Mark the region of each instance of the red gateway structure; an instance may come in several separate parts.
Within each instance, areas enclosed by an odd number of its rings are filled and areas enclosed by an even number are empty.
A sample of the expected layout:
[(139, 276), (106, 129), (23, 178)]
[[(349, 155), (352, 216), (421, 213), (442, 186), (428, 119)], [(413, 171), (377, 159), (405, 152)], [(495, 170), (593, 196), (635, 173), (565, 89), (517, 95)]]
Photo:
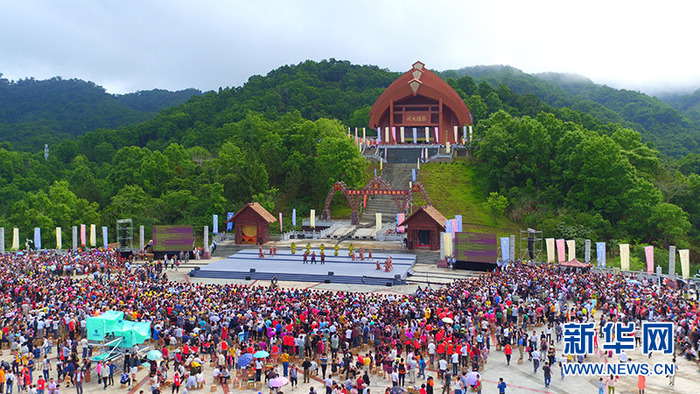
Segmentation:
[[(376, 101), (370, 111), (370, 118), (369, 127), (382, 131), (378, 139), (382, 144), (419, 143), (436, 143), (443, 144), (447, 142), (451, 144), (462, 143), (464, 126), (472, 125), (472, 115), (461, 97), (442, 79), (437, 75), (424, 67), (423, 63), (415, 62), (412, 69), (402, 75), (387, 88)], [(414, 141), (414, 131), (416, 136)]]

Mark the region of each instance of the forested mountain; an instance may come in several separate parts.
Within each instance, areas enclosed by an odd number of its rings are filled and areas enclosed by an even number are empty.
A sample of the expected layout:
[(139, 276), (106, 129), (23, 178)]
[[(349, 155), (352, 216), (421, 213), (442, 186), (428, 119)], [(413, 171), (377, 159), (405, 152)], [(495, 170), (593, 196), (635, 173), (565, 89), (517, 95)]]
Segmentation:
[(680, 111), (690, 119), (694, 121), (696, 125), (700, 127), (700, 88), (691, 94), (684, 94), (670, 93), (658, 95), (658, 98), (668, 104)]
[(46, 80), (24, 79), (17, 81), (9, 81), (0, 75), (0, 142), (7, 142), (19, 149), (29, 151), (43, 150), (44, 144), (53, 144), (61, 140), (75, 137), (100, 128), (115, 128), (148, 120), (164, 108), (184, 103), (194, 95), (201, 95), (200, 91), (193, 89), (171, 92), (163, 90), (144, 91), (123, 95), (108, 94), (103, 88), (93, 83), (75, 79), (65, 80), (59, 77)]
[(676, 158), (689, 153), (700, 153), (700, 127), (682, 112), (656, 98), (634, 91), (614, 88), (596, 84), (584, 77), (570, 74), (548, 73), (530, 75), (510, 66), (477, 66), (442, 72), (443, 77), (453, 77), (470, 76), (477, 82), (486, 81), (497, 89), (502, 83), (514, 92), (523, 95), (533, 94), (550, 106), (557, 108), (568, 108), (586, 113), (605, 123), (618, 123), (642, 133), (643, 140), (659, 150), (664, 154)]
[[(327, 191), (336, 180), (344, 180), (351, 188), (364, 185), (367, 167), (353, 141), (345, 136), (346, 127), (366, 127), (370, 106), (399, 73), (333, 60), (280, 67), (264, 76), (252, 76), (245, 85), (206, 93), (180, 105), (165, 109), (148, 121), (115, 129), (102, 129), (54, 144), (47, 162), (40, 153), (27, 153), (0, 148), (0, 225), (24, 229), (94, 223), (112, 226), (118, 218), (133, 218), (142, 224), (209, 224), (212, 213), (222, 215), (254, 199), (287, 217), (293, 207), (303, 216), (311, 209), (321, 209)], [(473, 165), (485, 195), (495, 191), (509, 200), (507, 215), (520, 224), (546, 229), (548, 236), (651, 243), (684, 247), (699, 245), (697, 228), (700, 223), (700, 201), (695, 197), (700, 191), (700, 154), (676, 161), (651, 148), (620, 114), (591, 100), (587, 101), (596, 112), (550, 104), (533, 93), (519, 94), (516, 87), (545, 80), (525, 75), (523, 83), (514, 77), (513, 87), (466, 76), (446, 79), (471, 109), (476, 121)], [(547, 80), (542, 83), (571, 97), (565, 88)]]

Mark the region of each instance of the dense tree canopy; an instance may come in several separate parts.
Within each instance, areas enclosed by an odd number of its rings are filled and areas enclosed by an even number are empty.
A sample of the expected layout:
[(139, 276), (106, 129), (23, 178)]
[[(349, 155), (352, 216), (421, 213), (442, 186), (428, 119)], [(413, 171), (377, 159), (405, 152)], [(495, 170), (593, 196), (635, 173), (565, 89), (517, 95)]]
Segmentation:
[[(245, 85), (193, 97), (187, 103), (165, 109), (151, 119), (134, 125), (93, 131), (52, 144), (48, 162), (41, 152), (32, 153), (13, 150), (12, 144), (0, 143), (0, 224), (6, 227), (68, 227), (77, 223), (97, 222), (112, 226), (116, 219), (133, 218), (143, 225), (184, 223), (199, 226), (211, 223), (211, 215), (234, 211), (250, 200), (260, 201), (268, 208), (281, 211), (320, 209), (325, 196), (334, 181), (343, 180), (352, 187), (362, 187), (367, 175), (366, 164), (352, 140), (344, 136), (348, 126), (366, 126), (371, 105), (398, 75), (372, 66), (359, 66), (333, 59), (281, 67), (264, 76), (252, 76)], [(661, 107), (645, 98), (635, 110), (636, 94), (581, 87), (577, 90), (510, 73), (506, 85), (485, 77), (487, 71), (474, 77), (452, 74), (447, 81), (465, 101), (476, 119), (474, 164), (483, 181), (484, 200), (493, 192), (496, 213), (503, 212), (524, 225), (543, 229), (548, 235), (658, 243), (697, 244), (700, 221), (700, 158), (691, 154), (676, 161), (668, 157), (684, 153), (671, 144), (663, 154), (648, 143), (661, 147), (651, 135), (665, 136), (668, 127), (669, 142), (695, 138), (683, 119)], [(133, 103), (138, 97), (121, 97), (122, 104), (138, 110), (151, 110), (150, 105)], [(644, 128), (630, 119), (651, 110)], [(604, 91), (615, 98), (594, 97)], [(585, 101), (580, 90), (589, 89)], [(550, 96), (541, 97), (543, 86)], [(538, 89), (525, 92), (527, 85)]]

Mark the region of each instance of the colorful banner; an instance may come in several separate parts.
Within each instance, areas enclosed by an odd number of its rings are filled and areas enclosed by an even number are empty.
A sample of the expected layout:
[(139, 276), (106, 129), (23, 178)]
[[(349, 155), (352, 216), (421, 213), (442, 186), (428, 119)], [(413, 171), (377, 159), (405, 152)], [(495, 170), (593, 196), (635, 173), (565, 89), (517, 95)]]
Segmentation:
[(457, 224), (457, 232), (462, 232), (462, 228), (463, 222), (462, 215), (455, 215), (455, 219)]
[(568, 261), (574, 260), (576, 257), (576, 249), (575, 240), (568, 240), (566, 241), (568, 252)]
[(507, 262), (511, 260), (509, 254), (509, 237), (502, 237), (500, 238), (501, 244), (501, 259), (503, 262)]
[(366, 140), (366, 129), (367, 128), (363, 127), (362, 132), (362, 138), (363, 144)]
[(584, 262), (586, 263), (590, 263), (591, 259), (591, 240), (587, 239), (585, 240), (584, 255)]
[(40, 228), (36, 227), (34, 229), (34, 241), (33, 239), (34, 247), (35, 249), (40, 250), (41, 248), (41, 232)]
[(282, 214), (283, 213), (279, 212), (279, 218), (280, 228), (280, 232), (283, 232), (283, 223)]
[(421, 149), (421, 159), (425, 159), (425, 150), (423, 149)]
[(382, 132), (381, 127), (377, 127), (377, 143), (381, 143), (382, 141)]
[(389, 127), (385, 127), (385, 144), (387, 144), (391, 143), (389, 134), (390, 132)]
[(453, 238), (454, 238), (457, 232), (457, 221), (455, 219), (451, 219), (452, 225), (452, 232)]
[[(367, 195), (364, 195), (363, 198), (363, 208), (366, 209), (367, 201)], [(376, 172), (376, 169), (375, 170)]]
[(414, 128), (412, 128), (413, 139), (413, 143), (416, 144), (417, 144), (417, 130), (414, 126)]
[(5, 253), (5, 232), (3, 227), (0, 227), (0, 254)]
[(412, 178), (412, 182), (414, 182), (415, 184), (416, 178), (416, 169), (411, 169)]
[(465, 124), (463, 127), (463, 142), (466, 143), (467, 141), (467, 127)]
[(315, 228), (316, 218), (315, 210), (310, 210), (310, 226), (311, 228)]
[(645, 246), (644, 248), (647, 266), (647, 274), (653, 274), (654, 272), (654, 247), (652, 246)]
[(404, 134), (405, 136), (404, 132), (405, 130), (403, 126), (401, 127), (400, 128), (400, 142), (403, 143), (404, 143)]
[(434, 129), (435, 133), (435, 141), (438, 145), (440, 143), (439, 138), (439, 127), (435, 127)]
[(219, 223), (218, 216), (217, 214), (213, 214), (213, 223), (212, 230), (213, 234), (218, 234), (218, 225)]
[(405, 214), (403, 213), (397, 213), (397, 233), (404, 233), (405, 229), (405, 226), (401, 226), (398, 224), (401, 224), (405, 219)]
[(604, 242), (596, 242), (596, 249), (597, 263), (599, 268), (605, 268), (606, 266), (606, 243)]
[(61, 227), (56, 227), (56, 248), (57, 250), (61, 250), (62, 248), (62, 232)]
[(459, 139), (458, 138), (458, 126), (455, 125), (454, 128), (454, 143), (457, 144), (458, 144)]
[(445, 145), (446, 147), (445, 152), (446, 154), (450, 154), (451, 144), (449, 141), (446, 141)]
[(685, 279), (689, 279), (690, 275), (689, 258), (689, 249), (682, 249), (678, 251), (680, 259), (682, 276)]
[(393, 143), (397, 143), (398, 141), (396, 131), (396, 127), (392, 125), (391, 130)]
[(452, 256), (454, 255), (453, 240), (452, 236), (448, 233), (443, 233), (441, 234), (443, 241), (443, 246), (444, 256)]
[[(140, 251), (144, 251), (145, 245), (145, 227), (143, 226), (139, 226), (139, 239)], [(208, 237), (208, 228), (206, 232), (205, 230), (205, 237)], [(207, 242), (204, 242), (205, 247), (208, 247)], [(205, 228), (207, 227), (209, 226), (205, 226)]]
[(624, 271), (629, 271), (630, 267), (630, 245), (628, 244), (620, 244), (619, 246), (620, 250), (621, 270)]
[(95, 224), (91, 224), (90, 227), (90, 246), (94, 248), (95, 246), (96, 248), (96, 226)]
[(102, 226), (102, 230), (103, 244), (105, 249), (109, 247), (108, 242), (108, 227), (106, 226)]
[(561, 263), (566, 261), (566, 255), (565, 257), (566, 251), (565, 252), (566, 247), (565, 240), (563, 239), (558, 239), (556, 240), (557, 252), (558, 262)]
[(452, 220), (448, 219), (447, 218), (445, 225), (445, 233), (450, 234), (452, 237), (453, 233), (453, 224)]
[(293, 228), (296, 228), (296, 209), (293, 209), (292, 214), (292, 220)]
[(473, 130), (472, 125), (469, 125), (469, 144), (471, 144), (473, 140)]
[(671, 279), (675, 279), (676, 253), (676, 247), (672, 245), (670, 246), (669, 247), (669, 266), (668, 270), (669, 276)]
[(233, 229), (233, 222), (231, 219), (234, 217), (235, 213), (233, 212), (227, 212), (227, 216), (226, 231), (232, 231)]
[(429, 143), (430, 141), (430, 131), (429, 127), (425, 127), (425, 135), (426, 143)]
[(72, 250), (77, 250), (78, 246), (78, 227), (76, 226), (72, 226)]
[(19, 228), (13, 228), (13, 235), (12, 250), (19, 250)]
[(380, 213), (375, 213), (375, 222), (376, 231), (377, 231), (381, 230), (382, 224), (382, 214)]
[(82, 224), (80, 226), (80, 245), (83, 247), (85, 247), (87, 243), (86, 240), (86, 225)]
[(554, 238), (548, 238), (545, 240), (547, 255), (547, 262), (549, 263), (553, 263), (556, 261), (555, 258), (555, 242)]

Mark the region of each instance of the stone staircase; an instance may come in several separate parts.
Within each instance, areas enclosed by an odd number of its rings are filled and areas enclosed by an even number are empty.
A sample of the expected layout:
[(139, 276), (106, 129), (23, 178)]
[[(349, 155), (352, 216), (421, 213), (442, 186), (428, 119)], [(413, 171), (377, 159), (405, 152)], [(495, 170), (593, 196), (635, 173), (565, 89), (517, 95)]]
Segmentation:
[[(393, 222), (398, 212), (398, 208), (394, 200), (391, 196), (383, 196), (372, 196), (368, 199), (367, 206), (363, 213), (362, 221), (372, 223), (374, 223), (376, 213), (382, 213), (382, 222)], [(386, 164), (382, 173), (382, 177), (391, 184), (394, 189), (407, 189), (412, 178), (411, 173), (411, 169), (417, 168), (415, 164), (401, 163)]]

